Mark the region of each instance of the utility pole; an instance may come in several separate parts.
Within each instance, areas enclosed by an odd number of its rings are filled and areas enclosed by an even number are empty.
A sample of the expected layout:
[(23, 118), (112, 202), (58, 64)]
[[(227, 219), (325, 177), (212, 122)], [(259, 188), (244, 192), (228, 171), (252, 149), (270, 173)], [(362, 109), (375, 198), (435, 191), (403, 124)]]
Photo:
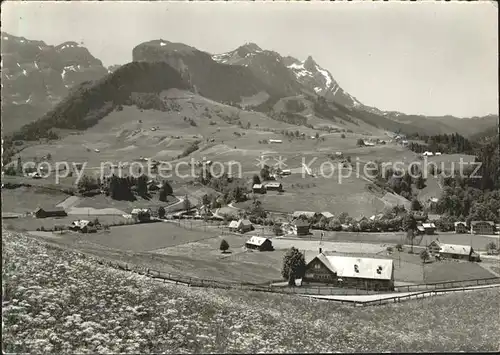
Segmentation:
[(410, 237), (411, 247), (411, 252), (413, 255), (413, 245), (414, 233), (413, 229), (409, 229), (408, 232), (408, 233)]

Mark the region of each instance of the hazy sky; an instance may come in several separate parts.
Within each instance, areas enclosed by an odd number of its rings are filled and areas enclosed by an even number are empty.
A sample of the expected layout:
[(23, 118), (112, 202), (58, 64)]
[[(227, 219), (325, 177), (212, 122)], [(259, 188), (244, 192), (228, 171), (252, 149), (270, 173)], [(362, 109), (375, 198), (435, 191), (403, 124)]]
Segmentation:
[(264, 49), (269, 49), (304, 60), (310, 54), (318, 64), (330, 71), (341, 87), (362, 102), (386, 110), (395, 110), (415, 114), (468, 116), (498, 113), (498, 33), (497, 6), (486, 2), (404, 2), (311, 2), (307, 3), (287, 2), (51, 2), (3, 2), (2, 7), (2, 30), (18, 36), (41, 40), (53, 45), (71, 40), (84, 43), (93, 55), (103, 61), (104, 65), (121, 64), (131, 61), (132, 48), (141, 42), (160, 38), (175, 42), (181, 42), (212, 53), (220, 53), (232, 50), (246, 42), (254, 42)]

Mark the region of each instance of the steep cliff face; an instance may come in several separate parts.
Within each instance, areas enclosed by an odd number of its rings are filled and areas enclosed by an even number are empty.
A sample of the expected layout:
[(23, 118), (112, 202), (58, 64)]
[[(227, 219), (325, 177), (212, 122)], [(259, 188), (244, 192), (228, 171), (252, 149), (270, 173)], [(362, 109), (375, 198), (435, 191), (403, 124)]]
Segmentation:
[(29, 40), (23, 37), (19, 37), (1, 32), (1, 47), (2, 61), (1, 65), (2, 95), (2, 118), (4, 130), (8, 132), (34, 120), (41, 116), (67, 95), (70, 90), (83, 81), (99, 79), (107, 73), (100, 60), (93, 57), (87, 49), (74, 42), (66, 42), (57, 46), (46, 45), (43, 41)]

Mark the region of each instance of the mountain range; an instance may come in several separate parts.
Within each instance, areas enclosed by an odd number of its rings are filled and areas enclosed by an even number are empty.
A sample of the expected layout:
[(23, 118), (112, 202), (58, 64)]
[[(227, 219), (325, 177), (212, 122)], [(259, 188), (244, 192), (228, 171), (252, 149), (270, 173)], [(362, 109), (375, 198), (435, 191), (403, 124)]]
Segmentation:
[[(209, 99), (244, 109), (264, 112), (271, 118), (307, 124), (312, 116), (341, 124), (345, 122), (368, 124), (379, 129), (409, 133), (435, 134), (457, 132), (464, 135), (472, 135), (494, 127), (498, 121), (498, 115), (469, 118), (459, 118), (451, 116), (434, 117), (419, 115), (411, 115), (393, 111), (384, 111), (363, 104), (339, 85), (330, 71), (322, 67), (310, 56), (303, 61), (289, 56), (285, 57), (276, 52), (262, 49), (254, 43), (247, 43), (230, 52), (218, 54), (211, 54), (181, 43), (174, 43), (161, 39), (141, 43), (132, 50), (133, 63), (107, 68), (84, 47), (76, 42), (66, 42), (56, 46), (50, 46), (41, 41), (30, 40), (2, 32), (2, 116), (4, 133), (10, 133), (38, 119), (37, 124), (49, 129), (51, 124), (59, 128), (81, 128), (89, 125), (73, 122), (75, 117), (86, 122), (94, 122), (107, 110), (102, 107), (127, 104), (130, 95), (135, 92), (159, 93), (162, 89), (173, 87), (186, 87), (195, 93)], [(170, 79), (170, 83), (160, 83), (155, 78)], [(140, 78), (144, 73), (151, 83)]]

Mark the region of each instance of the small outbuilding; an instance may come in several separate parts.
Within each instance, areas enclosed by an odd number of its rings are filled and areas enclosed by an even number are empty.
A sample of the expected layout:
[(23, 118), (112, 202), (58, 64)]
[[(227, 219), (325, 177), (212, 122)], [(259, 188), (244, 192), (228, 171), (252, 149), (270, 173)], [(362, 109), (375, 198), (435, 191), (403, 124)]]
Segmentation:
[(248, 249), (252, 249), (262, 251), (273, 251), (274, 249), (271, 240), (267, 238), (255, 236), (253, 236), (245, 243), (245, 247)]

